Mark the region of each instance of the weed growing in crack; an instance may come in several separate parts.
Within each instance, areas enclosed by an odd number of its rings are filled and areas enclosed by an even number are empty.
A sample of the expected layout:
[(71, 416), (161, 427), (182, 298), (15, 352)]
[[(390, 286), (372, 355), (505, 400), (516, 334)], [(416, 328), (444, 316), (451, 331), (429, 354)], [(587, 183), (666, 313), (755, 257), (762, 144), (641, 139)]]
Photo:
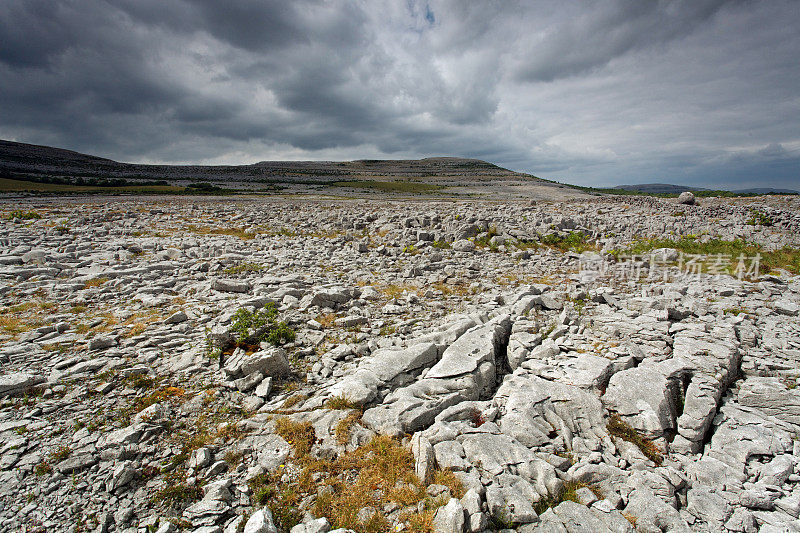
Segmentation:
[(653, 443), (653, 442), (643, 437), (633, 428), (628, 424), (622, 420), (618, 414), (613, 414), (607, 424), (607, 429), (612, 436), (615, 436), (625, 441), (630, 442), (637, 446), (643, 454), (657, 465), (661, 465), (664, 459), (662, 454)]

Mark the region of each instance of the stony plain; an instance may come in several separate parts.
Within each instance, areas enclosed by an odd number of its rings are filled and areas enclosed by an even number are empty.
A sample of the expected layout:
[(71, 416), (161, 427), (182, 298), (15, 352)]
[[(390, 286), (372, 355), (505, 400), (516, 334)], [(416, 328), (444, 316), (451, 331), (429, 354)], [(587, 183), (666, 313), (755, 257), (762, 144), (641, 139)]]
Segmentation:
[[(333, 530), (465, 533), (510, 529), (532, 532), (800, 532), (800, 281), (796, 252), (800, 244), (800, 200), (792, 196), (701, 200), (701, 205), (678, 205), (674, 199), (605, 196), (561, 201), (285, 198), (41, 198), (3, 201), (0, 213), (0, 531), (327, 533)], [(697, 271), (684, 272), (685, 258), (696, 256)], [(748, 269), (735, 275), (738, 256)]]

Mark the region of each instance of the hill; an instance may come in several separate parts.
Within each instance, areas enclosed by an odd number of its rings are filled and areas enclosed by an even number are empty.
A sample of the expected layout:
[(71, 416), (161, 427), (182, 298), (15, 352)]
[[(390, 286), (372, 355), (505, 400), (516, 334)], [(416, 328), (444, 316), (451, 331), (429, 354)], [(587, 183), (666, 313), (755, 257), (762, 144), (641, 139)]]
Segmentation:
[(549, 186), (555, 186), (534, 176), (515, 172), (478, 159), (447, 157), (436, 157), (417, 160), (360, 160), (344, 162), (326, 161), (264, 161), (249, 165), (155, 165), (124, 163), (58, 148), (0, 140), (0, 175), (17, 179), (40, 180), (63, 179), (68, 182), (74, 182), (76, 178), (101, 179), (234, 182), (315, 183), (359, 180), (422, 181), (445, 185), (462, 185), (470, 182), (523, 181)]

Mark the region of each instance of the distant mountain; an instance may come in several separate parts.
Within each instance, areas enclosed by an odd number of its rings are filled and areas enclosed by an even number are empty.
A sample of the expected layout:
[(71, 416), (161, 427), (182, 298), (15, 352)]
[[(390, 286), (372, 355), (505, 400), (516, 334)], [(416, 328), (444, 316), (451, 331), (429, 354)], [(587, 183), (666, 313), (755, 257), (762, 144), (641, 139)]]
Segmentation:
[(636, 191), (648, 194), (673, 194), (680, 193), (684, 191), (702, 191), (725, 190), (737, 194), (800, 194), (798, 191), (789, 189), (767, 188), (752, 188), (731, 190), (725, 189), (712, 189), (682, 185), (664, 184), (636, 184), (632, 185), (618, 185), (612, 188), (632, 191)]
[(53, 178), (72, 180), (79, 178), (142, 180), (182, 180), (228, 182), (259, 181), (289, 183), (318, 183), (355, 180), (423, 181), (446, 185), (458, 185), (468, 182), (521, 181), (562, 188), (567, 186), (549, 182), (528, 174), (518, 173), (478, 159), (447, 157), (434, 157), (417, 160), (361, 160), (345, 162), (323, 161), (264, 161), (249, 165), (152, 165), (124, 163), (58, 148), (0, 140), (0, 177), (34, 180)]
[(682, 186), (684, 185), (662, 184), (655, 183), (657, 184), (645, 184), (623, 185), (618, 185), (612, 188), (654, 194), (667, 193), (665, 194), (680, 193), (689, 190), (697, 191), (710, 190), (705, 188)]
[(766, 188), (751, 188), (747, 189), (738, 189), (731, 192), (740, 193), (765, 194), (800, 194), (800, 191), (788, 189)]

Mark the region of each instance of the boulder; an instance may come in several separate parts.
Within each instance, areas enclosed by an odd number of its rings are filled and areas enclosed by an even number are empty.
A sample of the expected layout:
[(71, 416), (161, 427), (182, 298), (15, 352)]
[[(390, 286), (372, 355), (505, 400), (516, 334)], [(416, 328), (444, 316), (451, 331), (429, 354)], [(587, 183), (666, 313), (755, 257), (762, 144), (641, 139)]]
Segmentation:
[(458, 252), (473, 252), (476, 248), (475, 243), (469, 240), (465, 239), (461, 239), (456, 241), (451, 245), (452, 249)]
[(251, 287), (249, 282), (242, 280), (234, 280), (217, 278), (212, 281), (211, 286), (212, 289), (220, 292), (237, 293), (246, 293), (250, 291)]
[(269, 508), (264, 508), (253, 513), (248, 520), (244, 527), (243, 533), (277, 533), (277, 529), (274, 524), (272, 514)]
[(448, 503), (437, 510), (433, 520), (433, 531), (436, 533), (464, 533), (465, 529), (465, 510), (459, 499), (451, 498)]
[(675, 428), (678, 409), (677, 403), (682, 385), (681, 379), (691, 368), (688, 364), (677, 359), (671, 359), (657, 363), (646, 364), (616, 373), (611, 377), (606, 392), (603, 396), (603, 402), (608, 409), (617, 413), (629, 424), (649, 438), (657, 438), (662, 436), (664, 432)]

